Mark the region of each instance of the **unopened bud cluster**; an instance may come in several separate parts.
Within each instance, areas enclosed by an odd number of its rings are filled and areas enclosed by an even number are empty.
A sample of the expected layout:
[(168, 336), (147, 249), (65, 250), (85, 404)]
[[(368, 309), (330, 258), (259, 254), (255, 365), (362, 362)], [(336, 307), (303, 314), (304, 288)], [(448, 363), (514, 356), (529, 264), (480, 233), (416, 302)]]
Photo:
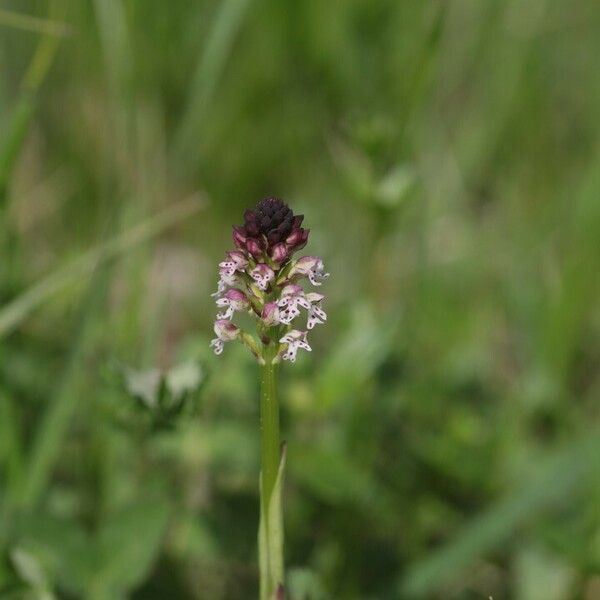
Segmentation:
[[(294, 253), (306, 245), (310, 231), (302, 228), (303, 215), (295, 215), (283, 201), (277, 198), (264, 198), (254, 209), (244, 212), (244, 226), (233, 226), (233, 238), (237, 249), (227, 253), (227, 258), (219, 264), (218, 290), (213, 295), (220, 310), (213, 327), (217, 337), (210, 342), (216, 354), (222, 353), (225, 342), (241, 340), (262, 363), (265, 359), (265, 349), (270, 349), (269, 355), (276, 361), (280, 359), (295, 361), (298, 349), (311, 350), (307, 340), (307, 330), (326, 321), (327, 316), (322, 307), (323, 294), (305, 291), (300, 284), (304, 279), (314, 286), (321, 286), (321, 280), (328, 276), (320, 258), (306, 255), (298, 259), (293, 258)], [(256, 320), (258, 338), (235, 325), (232, 320), (236, 313), (250, 313)], [(294, 322), (301, 323), (294, 329)]]

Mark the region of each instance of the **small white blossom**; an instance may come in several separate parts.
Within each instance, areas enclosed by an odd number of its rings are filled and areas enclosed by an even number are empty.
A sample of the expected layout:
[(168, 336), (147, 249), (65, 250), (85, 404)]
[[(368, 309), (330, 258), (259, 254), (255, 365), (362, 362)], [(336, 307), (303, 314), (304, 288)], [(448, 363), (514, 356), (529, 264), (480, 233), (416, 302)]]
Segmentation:
[(217, 355), (222, 353), (225, 342), (236, 340), (241, 333), (239, 328), (228, 320), (226, 319), (220, 319), (214, 322), (214, 331), (217, 337), (210, 342), (210, 347), (212, 347)]
[(322, 294), (311, 292), (306, 294), (302, 288), (296, 284), (289, 284), (283, 288), (280, 299), (277, 303), (280, 309), (279, 319), (282, 323), (289, 324), (300, 314), (299, 306), (306, 309), (308, 313), (307, 329), (312, 329), (315, 325), (324, 323), (327, 319), (327, 316), (320, 304), (324, 297)]
[(289, 284), (283, 288), (280, 299), (277, 303), (280, 309), (280, 313), (279, 318), (282, 323), (288, 324), (301, 313), (298, 306), (300, 306), (310, 311), (311, 305), (305, 295), (304, 291), (299, 285), (293, 284)]
[(287, 348), (282, 356), (283, 360), (287, 360), (293, 363), (296, 359), (296, 355), (299, 348), (309, 351), (312, 350), (306, 340), (307, 332), (304, 332), (296, 330), (292, 330), (280, 339), (280, 343), (287, 344)]
[(321, 280), (327, 278), (330, 274), (324, 272), (323, 260), (318, 257), (306, 256), (299, 259), (294, 265), (290, 271), (289, 276), (290, 278), (296, 275), (304, 276), (308, 277), (311, 283), (315, 286), (321, 286)]
[(307, 299), (310, 303), (310, 307), (308, 315), (307, 326), (309, 330), (314, 328), (315, 325), (324, 323), (327, 319), (327, 315), (320, 305), (325, 296), (318, 293), (312, 292), (305, 295)]
[(219, 297), (226, 291), (227, 287), (231, 287), (237, 284), (238, 282), (237, 272), (243, 272), (248, 264), (248, 261), (242, 252), (238, 251), (231, 251), (227, 253), (228, 260), (222, 261), (219, 264), (219, 278), (217, 291), (210, 296), (215, 297)]
[(232, 319), (235, 312), (247, 311), (250, 307), (250, 303), (246, 295), (240, 290), (236, 288), (231, 288), (225, 293), (224, 297), (217, 299), (216, 304), (220, 307), (227, 307), (225, 312), (217, 314), (217, 319)]
[(250, 273), (250, 275), (256, 282), (258, 286), (261, 290), (266, 291), (268, 287), (270, 282), (275, 278), (275, 274), (273, 270), (267, 265), (263, 263), (259, 263)]

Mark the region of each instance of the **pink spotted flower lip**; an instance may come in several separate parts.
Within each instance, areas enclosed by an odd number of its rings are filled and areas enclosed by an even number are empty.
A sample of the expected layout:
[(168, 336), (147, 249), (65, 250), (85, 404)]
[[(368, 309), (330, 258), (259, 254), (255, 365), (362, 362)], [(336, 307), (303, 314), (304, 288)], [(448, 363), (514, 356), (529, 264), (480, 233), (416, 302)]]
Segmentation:
[(279, 340), (279, 341), (287, 346), (282, 358), (291, 362), (295, 362), (298, 349), (303, 349), (310, 352), (312, 350), (306, 339), (308, 333), (306, 332), (295, 330), (291, 330)]
[[(307, 335), (315, 326), (326, 323), (327, 315), (323, 307), (324, 295), (304, 288), (302, 284), (306, 282), (319, 287), (327, 276), (322, 259), (316, 256), (305, 256), (295, 259), (294, 254), (308, 243), (309, 230), (302, 228), (303, 215), (295, 215), (285, 202), (275, 197), (262, 199), (254, 208), (244, 212), (244, 224), (233, 228), (233, 238), (237, 248), (226, 253), (226, 258), (218, 264), (219, 276), (217, 290), (213, 295), (219, 310), (214, 326), (217, 337), (210, 344), (216, 354), (222, 354), (226, 341), (242, 341), (260, 362), (286, 360), (294, 363), (299, 349), (310, 351)], [(255, 320), (256, 334), (245, 331), (232, 321), (242, 313), (250, 314)]]
[(296, 261), (289, 274), (291, 279), (295, 276), (308, 277), (312, 285), (319, 286), (322, 284), (322, 280), (329, 277), (329, 273), (324, 272), (324, 266), (321, 258), (313, 256), (305, 256)]
[(248, 264), (248, 260), (242, 252), (238, 251), (232, 251), (227, 253), (227, 260), (219, 262), (219, 273), (218, 290), (211, 296), (216, 297), (221, 295), (226, 291), (227, 287), (236, 285), (240, 273), (243, 273)]
[(251, 278), (255, 281), (258, 287), (263, 291), (267, 291), (270, 283), (275, 277), (275, 273), (273, 269), (266, 264), (260, 262), (250, 273)]
[(220, 307), (226, 307), (225, 312), (217, 314), (217, 319), (232, 319), (236, 311), (237, 312), (241, 312), (248, 311), (250, 307), (250, 303), (245, 293), (236, 288), (229, 288), (222, 298), (217, 299), (216, 304)]

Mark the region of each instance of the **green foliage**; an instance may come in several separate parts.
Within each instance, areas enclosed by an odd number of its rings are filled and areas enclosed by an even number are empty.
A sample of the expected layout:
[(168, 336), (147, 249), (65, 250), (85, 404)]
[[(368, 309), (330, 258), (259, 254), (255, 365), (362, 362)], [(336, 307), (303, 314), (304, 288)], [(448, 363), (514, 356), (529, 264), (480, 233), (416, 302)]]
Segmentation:
[(269, 498), (265, 499), (261, 497), (258, 539), (258, 549), (259, 555), (261, 600), (270, 600), (271, 596), (275, 596), (279, 586), (283, 583), (284, 571), (283, 559), (284, 533), (282, 528), (283, 520), (283, 490), (286, 460), (286, 451), (284, 446), (274, 487)]
[[(138, 371), (128, 367), (123, 368), (121, 374), (121, 383), (126, 395), (134, 401), (133, 411), (126, 411), (129, 423), (125, 422), (124, 426), (128, 424), (135, 430), (147, 422), (153, 430), (174, 426), (176, 420), (193, 417), (195, 410), (194, 401), (203, 382), (204, 376), (199, 365), (192, 362), (177, 365), (165, 372), (155, 368), (142, 371)], [(122, 412), (116, 407), (111, 407), (115, 416)]]
[(161, 499), (153, 501), (149, 500), (122, 509), (105, 517), (94, 530), (89, 532), (74, 522), (46, 514), (29, 515), (17, 521), (13, 533), (19, 540), (18, 545), (10, 549), (10, 557), (16, 576), (40, 598), (54, 598), (53, 589), (60, 589), (78, 597), (101, 598), (124, 597), (145, 581), (160, 550), (167, 524), (169, 505)]
[(292, 600), (431, 598), (564, 599), (598, 597), (600, 562), (600, 482), (597, 469), (600, 342), (600, 145), (597, 3), (501, 0), (451, 2), (375, 0), (319, 1), (9, 0), (0, 12), (0, 598), (119, 600), (257, 598), (259, 582), (255, 529), (259, 514), (258, 371), (242, 348), (228, 348), (218, 360), (210, 352), (217, 262), (231, 246), (230, 228), (261, 195), (280, 194), (305, 218), (312, 235), (306, 252), (323, 256), (331, 276), (324, 285), (328, 326), (314, 330), (313, 351), (281, 370), (282, 432), (289, 448), (285, 490), (287, 587)]

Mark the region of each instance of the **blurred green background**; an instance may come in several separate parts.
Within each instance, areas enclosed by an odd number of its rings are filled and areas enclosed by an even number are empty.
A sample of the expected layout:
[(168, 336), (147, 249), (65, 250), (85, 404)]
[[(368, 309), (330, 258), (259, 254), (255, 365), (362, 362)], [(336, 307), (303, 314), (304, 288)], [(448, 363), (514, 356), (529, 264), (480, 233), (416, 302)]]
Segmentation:
[[(282, 419), (289, 450), (286, 502), (288, 584), (292, 600), (438, 599), (595, 600), (600, 598), (600, 95), (600, 5), (593, 0), (345, 0), (7, 0), (0, 3), (0, 593), (1, 599), (249, 599), (257, 596), (258, 440), (257, 368), (245, 351), (231, 344), (219, 360), (209, 352), (218, 261), (231, 246), (230, 227), (264, 194), (284, 197), (312, 230), (308, 253), (321, 255), (332, 275), (323, 286), (330, 321), (310, 334), (315, 351), (281, 370)], [(121, 373), (150, 401), (159, 392), (176, 405), (157, 415), (125, 391)], [(174, 368), (157, 392), (158, 371)]]

